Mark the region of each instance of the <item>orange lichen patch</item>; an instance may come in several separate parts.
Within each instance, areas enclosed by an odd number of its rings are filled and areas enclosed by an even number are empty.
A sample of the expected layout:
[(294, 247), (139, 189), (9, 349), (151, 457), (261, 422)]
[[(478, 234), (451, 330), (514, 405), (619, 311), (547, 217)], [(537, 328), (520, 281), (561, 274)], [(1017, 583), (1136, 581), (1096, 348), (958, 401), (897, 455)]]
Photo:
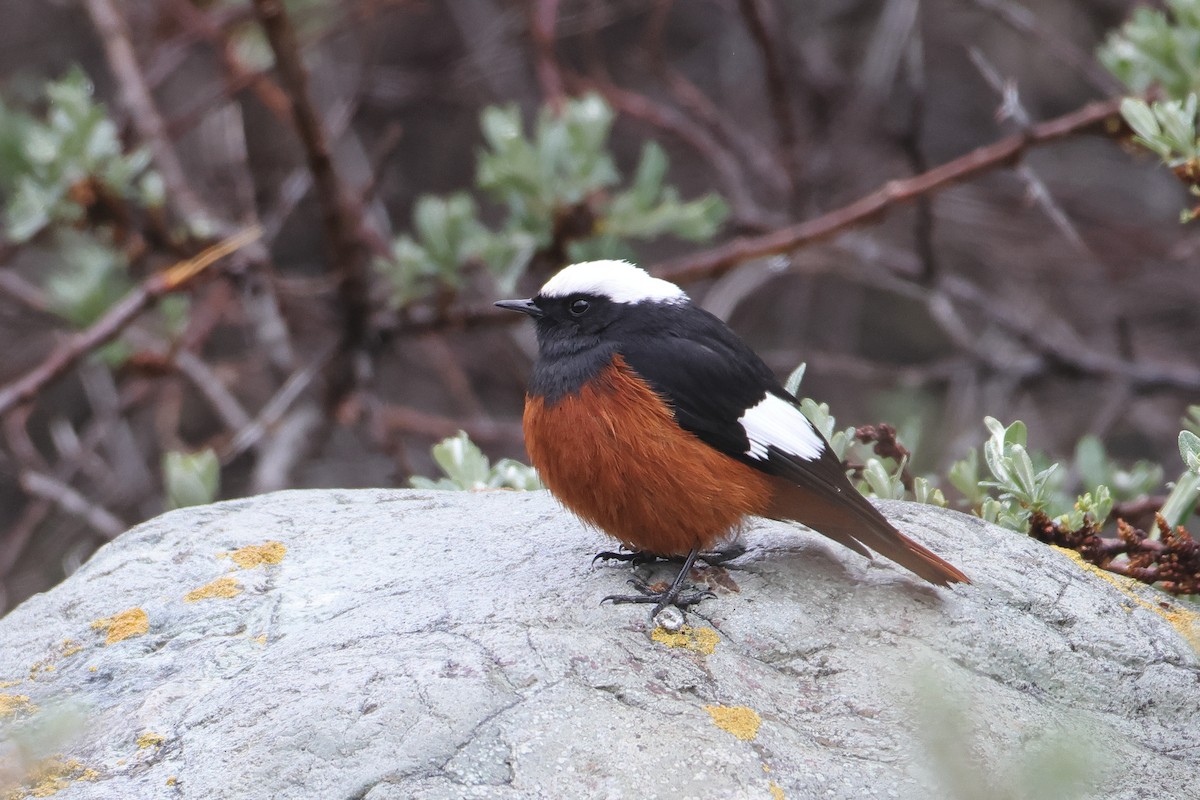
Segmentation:
[(25, 695), (5, 694), (0, 694), (0, 720), (9, 718), (15, 716), (20, 713), (31, 713), (37, 710), (37, 706), (30, 702), (29, 697)]
[(193, 602), (206, 599), (226, 599), (234, 597), (242, 592), (242, 588), (236, 579), (229, 577), (222, 577), (187, 593), (183, 599), (187, 602)]
[(75, 642), (70, 639), (64, 639), (61, 646), (61, 657), (68, 657), (78, 653), (84, 649), (83, 645)]
[(1115, 574), (1088, 562), (1076, 551), (1056, 546), (1051, 546), (1057, 551), (1068, 557), (1089, 572), (1101, 578), (1122, 592), (1132, 603), (1158, 615), (1170, 624), (1195, 651), (1200, 652), (1200, 613), (1176, 601), (1166, 599), (1155, 601), (1147, 599), (1144, 595), (1149, 592), (1156, 592), (1145, 584), (1133, 578)]
[(773, 781), (769, 783), (769, 790), (773, 800), (785, 800), (785, 795), (782, 788)]
[(134, 637), (143, 635), (149, 631), (148, 617), (145, 611), (139, 607), (134, 607), (111, 617), (95, 620), (90, 624), (93, 629), (106, 629), (106, 646)]
[(139, 749), (151, 747), (158, 747), (165, 741), (165, 737), (160, 734), (148, 731), (142, 734), (137, 738), (136, 742)]
[(217, 558), (229, 558), (241, 569), (250, 569), (265, 564), (277, 564), (281, 562), (288, 551), (285, 545), (277, 541), (267, 541), (260, 545), (249, 545), (233, 551), (220, 553)]
[(703, 707), (710, 715), (714, 724), (741, 740), (749, 741), (756, 738), (761, 722), (761, 717), (753, 709), (743, 706), (731, 706), (709, 705)]
[(16, 800), (27, 797), (43, 798), (52, 796), (74, 784), (81, 781), (95, 781), (99, 776), (98, 771), (86, 767), (76, 759), (62, 760), (61, 756), (56, 756), (44, 760), (30, 768), (24, 783), (4, 796), (6, 800)]
[(699, 628), (683, 625), (678, 632), (672, 632), (660, 626), (655, 628), (651, 635), (652, 640), (672, 648), (683, 648), (706, 655), (712, 655), (719, 640), (719, 635), (714, 629), (705, 627)]

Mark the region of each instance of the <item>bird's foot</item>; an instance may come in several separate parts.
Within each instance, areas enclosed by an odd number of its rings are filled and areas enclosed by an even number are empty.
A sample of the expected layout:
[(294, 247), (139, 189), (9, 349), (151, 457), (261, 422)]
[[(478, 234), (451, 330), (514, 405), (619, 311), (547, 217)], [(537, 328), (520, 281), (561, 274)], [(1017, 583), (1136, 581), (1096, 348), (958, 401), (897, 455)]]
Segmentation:
[(739, 542), (732, 542), (725, 547), (717, 550), (699, 553), (698, 560), (704, 561), (708, 566), (722, 566), (742, 556), (748, 551), (747, 547)]
[(689, 553), (676, 577), (665, 590), (657, 591), (638, 578), (628, 581), (640, 593), (636, 595), (611, 595), (602, 599), (601, 603), (608, 601), (617, 604), (631, 603), (654, 604), (650, 615), (652, 622), (667, 606), (674, 606), (682, 611), (716, 595), (707, 590), (696, 590), (684, 592), (684, 585), (692, 567), (700, 552), (697, 546)]
[(618, 552), (608, 551), (602, 551), (593, 557), (592, 564), (599, 560), (606, 561), (613, 561), (628, 562), (633, 567), (654, 563), (660, 560), (664, 560), (662, 556), (644, 551), (622, 551)]
[(633, 579), (628, 582), (640, 593), (633, 595), (610, 595), (603, 598), (600, 603), (609, 602), (616, 604), (655, 604), (650, 615), (653, 620), (665, 607), (674, 606), (683, 610), (700, 603), (704, 600), (717, 597), (713, 592), (706, 590), (697, 590), (683, 591), (682, 584), (657, 591), (642, 580)]
[[(645, 551), (622, 551), (617, 552), (611, 551), (603, 551), (594, 555), (592, 562), (593, 566), (597, 561), (613, 561), (626, 562), (635, 567), (662, 561), (683, 562), (686, 556), (663, 556)], [(739, 542), (734, 542), (721, 549), (700, 553), (695, 557), (709, 566), (722, 566), (744, 555), (749, 550)]]

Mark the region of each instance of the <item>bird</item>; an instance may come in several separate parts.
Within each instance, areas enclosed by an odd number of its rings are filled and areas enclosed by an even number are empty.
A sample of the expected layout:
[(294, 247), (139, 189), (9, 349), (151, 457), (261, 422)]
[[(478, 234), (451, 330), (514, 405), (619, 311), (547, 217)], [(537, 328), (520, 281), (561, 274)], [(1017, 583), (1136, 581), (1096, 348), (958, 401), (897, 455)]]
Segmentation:
[(659, 593), (641, 584), (638, 595), (611, 595), (604, 600), (653, 604), (652, 619), (669, 604), (683, 609), (712, 595), (683, 589), (696, 558), (714, 563), (717, 558), (701, 555), (730, 539), (751, 515), (798, 522), (870, 559), (872, 549), (935, 585), (971, 582), (961, 571), (897, 530), (852, 484), (841, 461), (763, 360), (721, 319), (692, 302), (683, 289), (624, 260), (599, 260), (570, 264), (551, 277), (532, 298), (496, 301), (495, 306), (529, 315), (535, 324), (538, 350), (528, 384), (522, 423), (527, 454), (547, 488), (569, 511), (623, 543), (629, 554), (602, 553), (597, 556), (629, 559), (683, 558), (683, 567), (670, 585)]

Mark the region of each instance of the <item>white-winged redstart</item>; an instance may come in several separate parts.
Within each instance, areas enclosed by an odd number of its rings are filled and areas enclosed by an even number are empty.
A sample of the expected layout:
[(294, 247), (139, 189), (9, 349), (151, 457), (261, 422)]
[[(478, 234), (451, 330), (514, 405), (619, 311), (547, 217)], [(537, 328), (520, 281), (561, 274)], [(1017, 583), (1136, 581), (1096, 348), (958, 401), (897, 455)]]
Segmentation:
[(528, 314), (536, 324), (539, 353), (531, 378), (523, 418), (526, 451), (547, 487), (568, 509), (622, 542), (636, 554), (686, 557), (682, 571), (667, 591), (642, 596), (605, 598), (620, 602), (654, 602), (657, 608), (698, 602), (702, 593), (680, 596), (685, 579), (697, 556), (733, 533), (748, 514), (800, 522), (868, 558), (870, 548), (936, 585), (969, 581), (962, 572), (895, 529), (850, 483), (842, 463), (760, 358), (720, 319), (692, 303), (685, 291), (624, 261), (592, 261), (568, 266), (550, 279), (532, 299), (501, 301), (495, 305)]

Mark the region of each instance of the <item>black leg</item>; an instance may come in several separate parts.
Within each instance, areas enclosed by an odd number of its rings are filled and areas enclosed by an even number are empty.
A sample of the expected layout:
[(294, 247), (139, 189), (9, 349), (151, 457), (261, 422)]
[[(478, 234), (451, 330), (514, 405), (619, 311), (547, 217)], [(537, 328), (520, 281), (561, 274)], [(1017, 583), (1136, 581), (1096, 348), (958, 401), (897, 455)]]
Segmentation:
[(688, 575), (699, 554), (699, 546), (692, 549), (684, 561), (682, 568), (668, 589), (663, 592), (653, 592), (641, 582), (630, 581), (643, 594), (633, 595), (611, 595), (603, 598), (601, 602), (610, 601), (615, 604), (630, 603), (654, 603), (655, 607), (651, 611), (651, 620), (668, 605), (673, 605), (683, 609), (699, 603), (708, 597), (716, 597), (713, 593), (706, 590), (684, 594), (682, 590)]

